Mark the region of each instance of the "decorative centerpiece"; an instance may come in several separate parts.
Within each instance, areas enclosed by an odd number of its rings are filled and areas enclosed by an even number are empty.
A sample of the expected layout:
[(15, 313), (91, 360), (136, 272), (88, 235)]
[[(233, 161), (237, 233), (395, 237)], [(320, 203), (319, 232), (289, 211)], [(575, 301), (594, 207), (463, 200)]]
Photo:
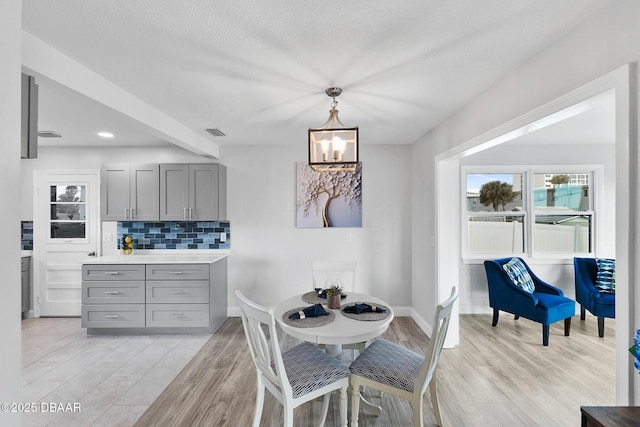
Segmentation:
[(134, 245), (132, 237), (129, 235), (123, 235), (121, 241), (120, 247), (121, 247), (122, 254), (131, 254), (133, 250)]
[(338, 285), (332, 285), (326, 290), (327, 302), (327, 307), (330, 309), (340, 309), (341, 296), (343, 288)]

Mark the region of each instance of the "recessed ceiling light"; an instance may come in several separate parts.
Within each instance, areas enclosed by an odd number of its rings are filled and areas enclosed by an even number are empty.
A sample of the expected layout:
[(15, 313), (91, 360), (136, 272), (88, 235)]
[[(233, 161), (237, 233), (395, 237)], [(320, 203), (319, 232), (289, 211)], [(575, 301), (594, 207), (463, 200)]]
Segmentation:
[(114, 136), (115, 135), (109, 132), (98, 132), (98, 136), (105, 138), (113, 138)]

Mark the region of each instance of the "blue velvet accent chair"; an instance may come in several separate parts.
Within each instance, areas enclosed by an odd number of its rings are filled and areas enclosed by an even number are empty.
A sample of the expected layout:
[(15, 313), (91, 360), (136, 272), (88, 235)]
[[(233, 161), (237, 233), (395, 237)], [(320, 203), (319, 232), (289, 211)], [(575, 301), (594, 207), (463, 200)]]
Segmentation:
[(575, 301), (565, 297), (563, 291), (539, 279), (522, 259), (518, 258), (526, 268), (535, 286), (535, 290), (530, 293), (515, 285), (513, 281), (502, 267), (513, 259), (511, 257), (492, 260), (486, 260), (484, 264), (488, 282), (489, 300), (490, 305), (493, 309), (493, 319), (492, 326), (496, 327), (500, 310), (514, 314), (516, 320), (522, 317), (542, 324), (543, 340), (543, 345), (548, 347), (550, 324), (564, 320), (564, 336), (570, 336), (571, 317), (575, 314)]
[(598, 333), (599, 337), (604, 337), (604, 318), (615, 318), (615, 293), (602, 292), (596, 287), (598, 268), (597, 263), (595, 258), (578, 258), (574, 258), (575, 288), (576, 300), (580, 305), (580, 320), (585, 322), (585, 309), (598, 318)]

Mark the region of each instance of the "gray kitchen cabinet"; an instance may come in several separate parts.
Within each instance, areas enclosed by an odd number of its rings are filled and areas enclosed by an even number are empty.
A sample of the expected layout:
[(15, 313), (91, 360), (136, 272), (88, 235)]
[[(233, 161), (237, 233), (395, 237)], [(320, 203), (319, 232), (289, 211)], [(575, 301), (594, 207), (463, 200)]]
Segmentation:
[(210, 264), (152, 264), (146, 266), (146, 299), (147, 303), (146, 322), (146, 327), (209, 327), (209, 310)]
[(158, 221), (159, 217), (159, 164), (113, 164), (111, 165), (104, 165), (101, 171), (101, 220), (114, 220)]
[(86, 328), (122, 328), (145, 327), (145, 264), (108, 264), (104, 265), (84, 264), (82, 268), (82, 310), (81, 327)]
[(30, 272), (31, 258), (30, 256), (23, 256), (21, 259), (21, 307), (22, 317), (24, 318), (26, 313), (30, 310), (31, 290), (31, 276)]
[(226, 166), (218, 164), (203, 163), (205, 164), (160, 164), (160, 220), (178, 221), (187, 220), (201, 221), (220, 220), (226, 219), (227, 210), (226, 203)]
[(226, 257), (212, 263), (195, 263), (173, 264), (161, 263), (139, 264), (82, 264), (82, 327), (87, 328), (88, 333), (212, 333), (227, 319), (227, 268)]

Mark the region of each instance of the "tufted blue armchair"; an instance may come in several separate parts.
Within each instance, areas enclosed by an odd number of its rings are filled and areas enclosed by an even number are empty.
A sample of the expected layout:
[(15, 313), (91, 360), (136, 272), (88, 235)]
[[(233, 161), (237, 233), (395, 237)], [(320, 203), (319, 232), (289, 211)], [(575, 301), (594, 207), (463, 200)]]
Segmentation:
[(570, 332), (571, 318), (575, 313), (575, 301), (565, 297), (561, 290), (544, 282), (535, 275), (521, 258), (518, 258), (525, 266), (535, 285), (534, 293), (528, 293), (515, 285), (502, 266), (512, 260), (512, 257), (492, 260), (486, 260), (484, 264), (487, 277), (489, 296), (489, 303), (493, 310), (493, 318), (492, 327), (497, 325), (500, 310), (514, 314), (516, 321), (520, 316), (542, 324), (543, 336), (543, 345), (548, 347), (550, 324), (564, 319), (564, 335), (569, 336)]
[(580, 320), (585, 321), (585, 309), (598, 318), (598, 331), (599, 337), (604, 337), (604, 317), (615, 318), (615, 294), (600, 292), (596, 286), (597, 273), (598, 269), (595, 258), (576, 258), (574, 260), (575, 284), (576, 300), (580, 305)]

